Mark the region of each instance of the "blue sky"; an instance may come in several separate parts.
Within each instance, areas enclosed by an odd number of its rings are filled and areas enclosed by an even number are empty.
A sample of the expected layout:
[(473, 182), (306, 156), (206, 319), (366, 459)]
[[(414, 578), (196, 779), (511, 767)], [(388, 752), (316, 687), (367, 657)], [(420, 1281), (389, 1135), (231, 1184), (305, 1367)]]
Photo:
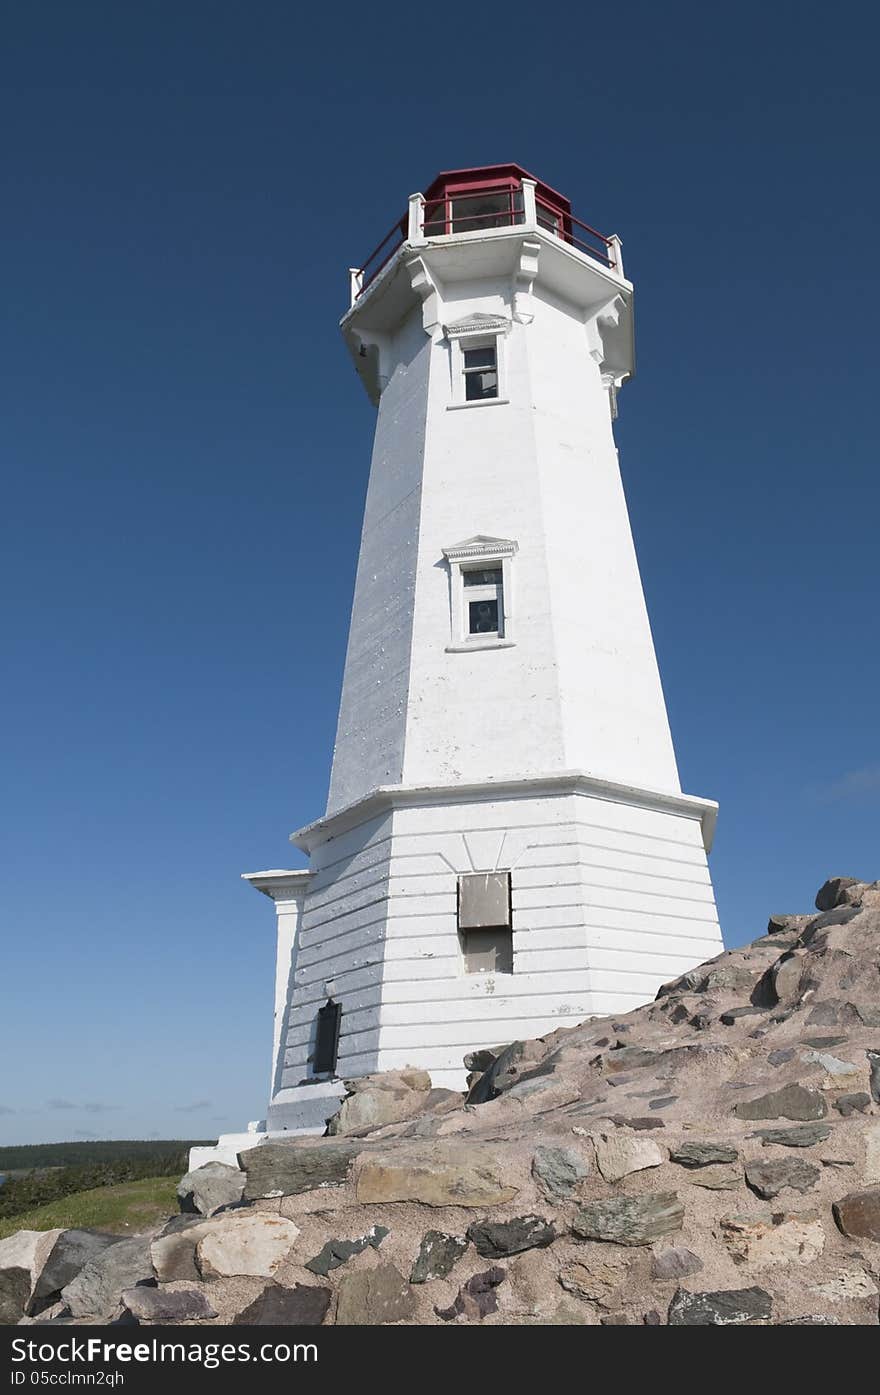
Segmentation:
[(0, 1141), (99, 1136), (213, 1136), (263, 1113), (269, 1078), (273, 952), (272, 906), (238, 881), (239, 871), (296, 863), (286, 835), (323, 810), (374, 418), (338, 337), (347, 275), (439, 168), (515, 160), (569, 195), (585, 220), (620, 235), (637, 293), (638, 378), (622, 392), (618, 444), (684, 787), (722, 804), (712, 870), (728, 943), (760, 934), (770, 911), (807, 909), (826, 874), (880, 877), (880, 646), (877, 633), (877, 349), (876, 11), (867, 4), (645, 4), (541, 10), (447, 4), (440, 13), (259, 3), (33, 3), (7, 13), (2, 63), (4, 324), (2, 345), (3, 591)]

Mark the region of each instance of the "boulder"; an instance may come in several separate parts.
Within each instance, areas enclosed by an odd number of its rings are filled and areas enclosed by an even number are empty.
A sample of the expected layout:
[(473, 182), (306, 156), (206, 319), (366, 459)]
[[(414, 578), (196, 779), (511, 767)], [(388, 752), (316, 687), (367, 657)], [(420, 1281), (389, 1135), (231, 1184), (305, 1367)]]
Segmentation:
[(570, 1148), (539, 1146), (534, 1152), (531, 1170), (539, 1188), (550, 1201), (558, 1203), (569, 1198), (582, 1180), (588, 1175), (588, 1166), (580, 1153)]
[(866, 884), (852, 877), (834, 877), (827, 880), (818, 891), (815, 900), (816, 909), (821, 912), (827, 912), (839, 906), (850, 904), (858, 898), (858, 889), (865, 889)]
[(88, 1261), (123, 1238), (92, 1230), (75, 1228), (58, 1233), (47, 1259), (37, 1280), (29, 1310), (33, 1313), (39, 1312), (57, 1300), (63, 1288), (73, 1280)]
[(503, 1222), (482, 1221), (468, 1227), (467, 1238), (473, 1243), (480, 1256), (488, 1258), (503, 1258), (536, 1248), (544, 1248), (552, 1244), (556, 1237), (554, 1227), (543, 1218), (535, 1215), (527, 1215)]
[(200, 1276), (196, 1263), (196, 1247), (199, 1241), (212, 1228), (206, 1220), (180, 1216), (177, 1221), (187, 1223), (166, 1226), (161, 1235), (152, 1240), (150, 1248), (151, 1260), (158, 1282), (187, 1281), (199, 1280)]
[(468, 1238), (434, 1230), (430, 1230), (424, 1235), (410, 1275), (410, 1283), (416, 1284), (447, 1276), (468, 1247)]
[(770, 1294), (758, 1286), (742, 1289), (690, 1293), (679, 1289), (671, 1301), (668, 1318), (669, 1325), (743, 1325), (751, 1323), (768, 1323), (772, 1315), (772, 1300)]
[(290, 1252), (300, 1232), (292, 1221), (281, 1216), (259, 1211), (234, 1211), (225, 1216), (222, 1221), (211, 1225), (196, 1245), (196, 1264), (203, 1278), (239, 1276), (273, 1277)]
[(766, 1200), (773, 1199), (787, 1188), (803, 1193), (813, 1188), (820, 1178), (820, 1169), (802, 1158), (786, 1158), (746, 1162), (745, 1175), (747, 1184), (757, 1195)]
[(61, 1232), (57, 1230), (41, 1231), (23, 1229), (0, 1241), (0, 1324), (13, 1324), (18, 1322), (28, 1310), (44, 1266)]
[(459, 1206), (476, 1207), (498, 1204), (511, 1200), (519, 1190), (502, 1179), (497, 1150), (479, 1145), (438, 1144), (428, 1153), (391, 1152), (366, 1156), (357, 1179), (357, 1200), (365, 1204), (404, 1201), (418, 1202), (431, 1206)]
[(605, 1180), (615, 1182), (634, 1172), (658, 1166), (664, 1162), (664, 1155), (653, 1140), (618, 1131), (611, 1133), (596, 1133), (593, 1138), (598, 1168)]
[(85, 1263), (75, 1278), (63, 1288), (61, 1297), (74, 1317), (106, 1318), (118, 1312), (121, 1292), (142, 1285), (156, 1286), (151, 1261), (149, 1236), (137, 1236), (119, 1241), (95, 1254)]
[(140, 1322), (174, 1324), (187, 1321), (217, 1318), (217, 1312), (210, 1303), (203, 1289), (163, 1289), (141, 1286), (122, 1291), (121, 1300), (124, 1310)]
[(247, 1176), (242, 1199), (249, 1201), (266, 1197), (292, 1195), (341, 1185), (346, 1181), (353, 1162), (360, 1150), (359, 1145), (342, 1141), (328, 1140), (323, 1142), (291, 1140), (291, 1142), (265, 1143), (240, 1154), (240, 1162)]
[(786, 1118), (796, 1121), (809, 1121), (824, 1118), (827, 1113), (827, 1102), (819, 1092), (799, 1084), (789, 1084), (780, 1089), (747, 1101), (741, 1101), (734, 1106), (734, 1113), (737, 1117), (748, 1120)]
[(332, 1270), (344, 1264), (352, 1257), (369, 1247), (377, 1249), (389, 1232), (388, 1228), (380, 1225), (374, 1225), (367, 1233), (354, 1239), (341, 1239), (335, 1238), (328, 1241), (317, 1255), (306, 1263), (304, 1267), (319, 1276), (325, 1276)]
[(257, 1298), (236, 1315), (234, 1320), (236, 1325), (301, 1326), (321, 1325), (327, 1313), (333, 1292), (327, 1287), (296, 1285), (292, 1288), (270, 1283)]
[(178, 1204), (182, 1213), (193, 1213), (208, 1217), (223, 1209), (238, 1205), (241, 1201), (245, 1184), (245, 1174), (239, 1169), (215, 1160), (187, 1173), (177, 1187)]
[(404, 1321), (413, 1315), (416, 1307), (416, 1298), (407, 1281), (390, 1262), (370, 1269), (344, 1274), (339, 1284), (336, 1320), (337, 1325), (361, 1325), (370, 1326)]
[(613, 1198), (594, 1202), (581, 1207), (572, 1221), (571, 1230), (581, 1238), (611, 1242), (628, 1246), (650, 1245), (665, 1235), (681, 1229), (684, 1218), (684, 1208), (674, 1191), (641, 1196)]
[(880, 1189), (875, 1189), (850, 1193), (833, 1204), (832, 1208), (835, 1220), (840, 1231), (849, 1238), (871, 1240), (880, 1243)]

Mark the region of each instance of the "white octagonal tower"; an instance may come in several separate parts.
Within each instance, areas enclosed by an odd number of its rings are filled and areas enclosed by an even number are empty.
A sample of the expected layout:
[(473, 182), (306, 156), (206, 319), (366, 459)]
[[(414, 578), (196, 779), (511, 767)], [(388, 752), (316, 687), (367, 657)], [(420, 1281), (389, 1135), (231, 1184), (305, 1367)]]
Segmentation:
[(568, 200), (513, 165), (445, 173), (420, 195), (365, 267), (351, 273), (352, 304), (341, 325), (358, 374), (378, 413), (328, 803), (324, 816), (292, 837), (310, 859), (309, 871), (249, 874), (248, 879), (276, 902), (279, 932), (270, 1129), (321, 1129), (341, 1090), (339, 1078), (412, 1065), (428, 1069), (436, 1086), (464, 1086), (464, 1052), (541, 1034), (596, 1014), (624, 1012), (651, 998), (661, 983), (720, 951), (722, 944), (707, 863), (717, 805), (682, 794), (613, 439), (617, 390), (633, 373), (632, 285), (623, 275), (619, 238), (605, 238), (575, 218)]

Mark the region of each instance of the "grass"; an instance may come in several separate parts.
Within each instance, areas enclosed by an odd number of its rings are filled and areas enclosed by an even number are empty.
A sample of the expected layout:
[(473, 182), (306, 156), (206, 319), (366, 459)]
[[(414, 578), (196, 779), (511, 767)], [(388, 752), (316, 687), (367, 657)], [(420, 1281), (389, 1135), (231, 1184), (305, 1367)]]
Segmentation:
[(0, 1221), (0, 1240), (21, 1229), (44, 1230), (56, 1228), (92, 1228), (120, 1234), (135, 1234), (178, 1211), (176, 1195), (177, 1177), (163, 1176), (132, 1181), (70, 1194), (60, 1199)]

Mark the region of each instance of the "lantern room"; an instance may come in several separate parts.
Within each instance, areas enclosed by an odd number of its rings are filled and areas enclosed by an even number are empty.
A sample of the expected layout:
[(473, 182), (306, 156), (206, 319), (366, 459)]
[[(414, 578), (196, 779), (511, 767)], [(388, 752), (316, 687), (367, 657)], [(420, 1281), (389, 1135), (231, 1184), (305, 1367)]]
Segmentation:
[[(425, 238), (512, 226), (525, 222), (522, 180), (533, 178), (516, 163), (442, 172), (436, 177), (425, 193), (423, 232)], [(536, 218), (539, 226), (559, 236), (570, 237), (572, 233), (572, 213), (570, 201), (547, 185), (535, 179)]]

